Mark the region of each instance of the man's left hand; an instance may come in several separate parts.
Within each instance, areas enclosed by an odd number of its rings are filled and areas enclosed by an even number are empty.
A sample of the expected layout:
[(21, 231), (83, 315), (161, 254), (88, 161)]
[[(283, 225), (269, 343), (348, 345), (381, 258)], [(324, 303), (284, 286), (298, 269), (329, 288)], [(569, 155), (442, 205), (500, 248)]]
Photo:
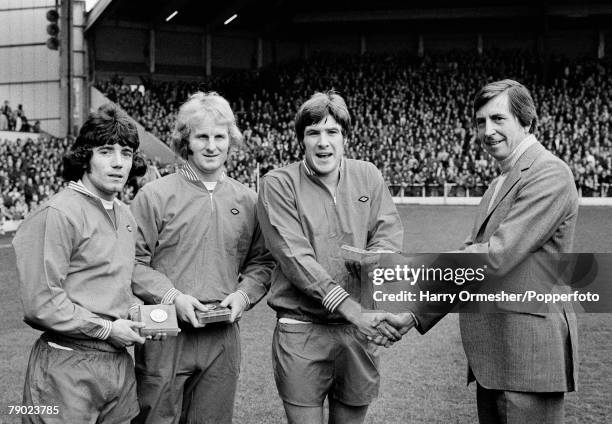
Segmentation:
[(240, 319), (243, 313), (247, 306), (246, 302), (243, 295), (237, 292), (234, 292), (227, 296), (220, 304), (220, 306), (230, 308), (231, 310), (230, 322), (234, 322)]

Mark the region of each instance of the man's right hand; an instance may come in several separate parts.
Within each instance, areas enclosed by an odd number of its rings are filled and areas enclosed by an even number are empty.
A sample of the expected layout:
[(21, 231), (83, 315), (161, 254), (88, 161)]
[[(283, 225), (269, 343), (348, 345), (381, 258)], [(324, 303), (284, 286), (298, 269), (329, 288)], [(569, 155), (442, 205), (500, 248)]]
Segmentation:
[(369, 337), (374, 343), (382, 346), (389, 347), (396, 341), (400, 339), (412, 328), (416, 325), (415, 319), (412, 313), (404, 313), (394, 314), (386, 312), (379, 312), (373, 315), (372, 315), (379, 323), (376, 328), (381, 335), (374, 337)]
[(183, 321), (191, 324), (195, 328), (202, 328), (207, 324), (200, 324), (196, 316), (195, 311), (198, 310), (205, 312), (208, 310), (203, 304), (191, 295), (181, 293), (181, 294), (177, 296), (174, 302), (178, 318)]
[(146, 339), (138, 334), (137, 329), (145, 327), (145, 323), (123, 319), (119, 319), (112, 322), (111, 332), (107, 340), (112, 344), (116, 346), (123, 347), (131, 346), (135, 343), (144, 344)]
[[(395, 314), (389, 313), (385, 313), (384, 320), (396, 329), (402, 336), (406, 334), (411, 329), (416, 325), (415, 318), (413, 314), (409, 312)], [(380, 331), (384, 334), (386, 333)]]
[[(354, 300), (347, 298), (338, 306), (337, 311), (342, 315), (350, 322), (356, 326), (358, 330), (366, 336), (373, 342), (382, 346), (389, 347), (395, 342), (401, 339), (401, 333), (392, 325), (386, 324), (385, 319), (389, 314), (385, 312), (363, 311), (360, 305)], [(386, 331), (382, 331), (383, 327)]]

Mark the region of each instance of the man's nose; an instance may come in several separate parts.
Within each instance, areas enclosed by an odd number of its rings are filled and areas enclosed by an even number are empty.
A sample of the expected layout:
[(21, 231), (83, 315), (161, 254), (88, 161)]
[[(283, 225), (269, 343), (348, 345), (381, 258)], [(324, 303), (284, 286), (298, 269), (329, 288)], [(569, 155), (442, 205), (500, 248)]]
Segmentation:
[(112, 156), (112, 160), (111, 165), (114, 167), (122, 167), (123, 165), (124, 159), (120, 151), (115, 151)]
[(215, 138), (209, 138), (205, 143), (204, 147), (206, 151), (213, 152), (216, 148), (216, 141), (213, 139)]
[(330, 142), (330, 137), (324, 132), (322, 132), (319, 136), (317, 144), (317, 146), (324, 147), (325, 147), (329, 146)]
[(487, 119), (484, 124), (484, 135), (487, 136), (492, 136), (495, 132), (495, 127), (492, 121), (488, 119)]

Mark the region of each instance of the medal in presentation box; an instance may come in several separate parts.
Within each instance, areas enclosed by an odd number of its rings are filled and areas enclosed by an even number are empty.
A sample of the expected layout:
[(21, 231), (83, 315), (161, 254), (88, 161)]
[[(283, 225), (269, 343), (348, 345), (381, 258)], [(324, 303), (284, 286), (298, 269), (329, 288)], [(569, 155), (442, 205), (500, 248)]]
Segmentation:
[(165, 305), (160, 304), (156, 305), (140, 305), (138, 313), (137, 320), (145, 323), (145, 327), (140, 329), (141, 336), (152, 336), (159, 333), (164, 333), (168, 336), (176, 336), (180, 331), (178, 324), (175, 307), (174, 305)]
[(221, 322), (225, 322), (230, 323), (231, 309), (226, 307), (222, 307), (217, 304), (205, 304), (208, 310), (204, 311), (196, 310), (196, 316), (200, 324), (205, 324)]

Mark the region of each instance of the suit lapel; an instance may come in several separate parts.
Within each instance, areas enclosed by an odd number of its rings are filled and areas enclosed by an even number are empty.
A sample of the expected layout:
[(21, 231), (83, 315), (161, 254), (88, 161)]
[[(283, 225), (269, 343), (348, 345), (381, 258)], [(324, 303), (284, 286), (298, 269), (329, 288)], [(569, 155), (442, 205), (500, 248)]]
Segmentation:
[(518, 163), (509, 171), (508, 175), (505, 180), (496, 197), (492, 206), (488, 212), (487, 217), (495, 210), (500, 203), (505, 197), (511, 188), (520, 180), (522, 168), (515, 166), (519, 164)]
[(545, 149), (538, 141), (533, 146), (529, 147), (521, 156), (512, 168), (497, 195), (491, 208), (489, 210), (488, 206), (494, 190), (495, 185), (491, 185), (483, 197), (481, 204), (480, 212), (473, 236), (474, 240), (481, 231), (483, 225), (503, 200), (515, 184), (519, 182), (523, 171), (528, 170), (535, 160)]
[(497, 179), (494, 179), (485, 192), (481, 200), (479, 208), (479, 212), (473, 229), (472, 240), (476, 240), (478, 234), (483, 223), (488, 215), (488, 206), (494, 191), (494, 188), (497, 182)]

